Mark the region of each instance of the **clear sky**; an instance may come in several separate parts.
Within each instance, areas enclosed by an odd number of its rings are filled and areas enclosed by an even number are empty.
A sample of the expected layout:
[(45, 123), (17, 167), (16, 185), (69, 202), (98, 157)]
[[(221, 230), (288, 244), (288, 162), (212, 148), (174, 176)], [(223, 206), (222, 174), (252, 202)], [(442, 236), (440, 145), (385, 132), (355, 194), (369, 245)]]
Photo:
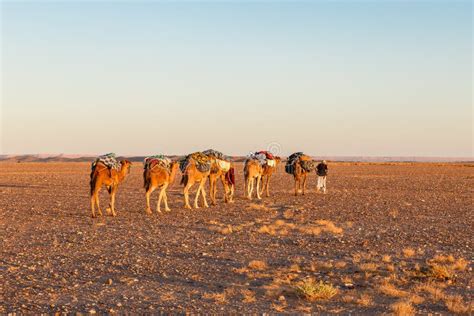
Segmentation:
[(234, 155), (242, 155), (271, 146), (284, 155), (299, 150), (314, 155), (410, 156), (473, 156), (472, 65), (472, 1), (249, 1), (209, 2), (61, 1), (47, 2), (3, 1), (1, 5), (2, 139), (1, 154), (41, 153), (97, 153), (114, 152), (121, 155), (142, 155), (159, 153), (180, 154), (212, 148)]

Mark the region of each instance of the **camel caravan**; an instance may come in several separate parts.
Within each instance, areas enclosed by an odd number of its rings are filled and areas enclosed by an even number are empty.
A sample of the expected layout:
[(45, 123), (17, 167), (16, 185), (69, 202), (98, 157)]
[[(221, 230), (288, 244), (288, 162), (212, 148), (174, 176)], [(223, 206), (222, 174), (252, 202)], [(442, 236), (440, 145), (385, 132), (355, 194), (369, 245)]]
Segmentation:
[[(209, 207), (206, 195), (206, 182), (209, 181), (209, 197), (212, 205), (217, 205), (217, 183), (221, 182), (223, 189), (223, 203), (233, 203), (235, 191), (235, 168), (232, 159), (220, 152), (213, 149), (209, 149), (202, 152), (196, 152), (188, 155), (178, 160), (173, 160), (163, 155), (156, 155), (145, 158), (143, 164), (143, 179), (146, 204), (145, 213), (149, 215), (153, 213), (150, 203), (150, 196), (155, 190), (159, 189), (156, 212), (161, 213), (161, 205), (164, 204), (164, 211), (169, 212), (167, 189), (173, 184), (179, 169), (182, 175), (180, 183), (183, 187), (184, 207), (190, 210), (189, 193), (194, 184), (198, 185), (193, 204), (193, 208)], [(97, 215), (102, 216), (99, 200), (99, 191), (105, 186), (110, 196), (110, 202), (106, 211), (113, 216), (117, 215), (115, 208), (115, 197), (119, 186), (126, 178), (130, 171), (132, 163), (127, 160), (118, 160), (114, 153), (96, 157), (92, 164), (90, 177), (91, 199), (91, 217), (96, 217), (95, 209), (97, 206)], [(277, 170), (283, 159), (267, 151), (257, 151), (248, 155), (244, 162), (244, 196), (249, 200), (253, 198), (255, 192), (256, 199), (262, 199), (262, 195), (270, 197), (270, 179)], [(310, 157), (298, 151), (288, 157), (285, 167), (285, 172), (293, 176), (295, 183), (294, 188), (296, 197), (300, 192), (304, 196), (306, 188), (307, 175), (316, 170), (318, 177), (318, 193), (321, 187), (326, 194), (326, 182), (327, 166), (325, 161), (318, 164)]]

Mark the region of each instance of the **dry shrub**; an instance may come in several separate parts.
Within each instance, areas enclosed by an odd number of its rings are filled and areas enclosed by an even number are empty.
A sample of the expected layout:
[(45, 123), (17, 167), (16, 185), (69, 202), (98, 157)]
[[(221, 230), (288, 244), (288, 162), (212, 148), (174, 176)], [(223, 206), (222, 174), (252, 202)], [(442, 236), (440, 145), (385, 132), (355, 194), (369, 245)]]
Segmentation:
[(274, 298), (281, 296), (282, 294), (286, 292), (290, 292), (291, 288), (290, 287), (291, 280), (287, 276), (286, 278), (282, 278), (277, 275), (273, 278), (272, 283), (262, 286), (265, 290), (265, 294), (267, 297)]
[(322, 281), (316, 282), (312, 279), (308, 279), (301, 282), (294, 287), (297, 296), (304, 298), (310, 301), (321, 299), (330, 299), (336, 295), (339, 291), (332, 285), (323, 283)]
[(436, 255), (432, 260), (433, 262), (442, 263), (454, 263), (455, 261), (455, 260), (454, 256), (450, 255), (444, 256), (446, 255)]
[(396, 270), (394, 265), (392, 264), (388, 264), (386, 267), (387, 271), (392, 272), (394, 272)]
[(424, 292), (428, 293), (435, 302), (444, 299), (445, 295), (442, 289), (432, 283), (424, 283), (426, 284), (422, 284), (415, 287), (415, 291), (420, 292)]
[(316, 223), (317, 224), (321, 226), (323, 231), (328, 232), (335, 234), (341, 234), (343, 231), (343, 229), (339, 227), (338, 227), (332, 222), (328, 220), (317, 220)]
[(416, 294), (411, 294), (408, 299), (408, 301), (409, 301), (414, 304), (416, 305), (421, 304), (425, 301), (424, 298)]
[(284, 301), (278, 304), (274, 303), (272, 303), (272, 308), (276, 311), (280, 313), (283, 313), (284, 312), (286, 307), (287, 307), (287, 303)]
[(400, 212), (396, 209), (392, 209), (394, 210), (389, 211), (389, 215), (393, 218), (394, 218), (394, 219), (398, 217), (399, 213)]
[(164, 302), (176, 300), (176, 296), (171, 292), (168, 292), (160, 296), (160, 300)]
[(451, 267), (455, 270), (462, 271), (466, 270), (467, 266), (468, 266), (469, 262), (463, 258), (459, 258), (453, 263)]
[(273, 210), (264, 205), (253, 203), (251, 203), (247, 205), (247, 209), (251, 210), (260, 211), (269, 211)]
[(444, 265), (439, 265), (435, 263), (434, 263), (429, 266), (429, 270), (428, 275), (434, 279), (445, 280), (452, 279), (453, 275), (448, 267)]
[(288, 223), (283, 220), (277, 220), (272, 224), (268, 225), (264, 225), (259, 228), (258, 232), (267, 234), (272, 235), (279, 235), (283, 236), (288, 234), (290, 230), (295, 228), (295, 224), (291, 223)]
[(465, 303), (464, 302), (462, 296), (458, 295), (455, 295), (451, 296), (446, 296), (444, 300), (446, 306), (449, 311), (454, 313), (457, 314), (469, 314), (471, 311), (471, 307)]
[(378, 264), (374, 263), (362, 263), (364, 264), (360, 264), (359, 267), (362, 271), (372, 271), (372, 272), (377, 270), (378, 266)]
[(220, 229), (219, 228), (219, 233), (220, 233), (224, 235), (231, 234), (233, 231), (233, 229), (231, 225), (229, 224), (230, 225), (226, 225), (228, 226)]
[(285, 212), (284, 210), (283, 217), (286, 219), (290, 219), (294, 217), (294, 211), (290, 210), (286, 210)]
[(342, 269), (346, 267), (347, 263), (343, 261), (338, 261), (334, 264), (335, 268)]
[(395, 303), (390, 306), (394, 314), (395, 315), (404, 316), (415, 315), (415, 310), (411, 304), (410, 302), (404, 301), (400, 301)]
[(227, 301), (226, 294), (225, 292), (221, 293), (204, 293), (203, 297), (204, 299), (213, 300), (217, 303), (223, 304), (224, 303)]
[(311, 306), (300, 305), (295, 308), (302, 313), (303, 313), (307, 315), (311, 314), (312, 310), (312, 306)]
[(329, 270), (333, 268), (333, 264), (330, 262), (319, 262), (321, 263), (317, 263), (317, 268), (320, 270)]
[(244, 267), (242, 268), (234, 268), (233, 271), (238, 274), (244, 274), (250, 271), (246, 268)]
[(266, 269), (267, 269), (267, 264), (263, 261), (257, 260), (253, 260), (249, 262), (248, 267), (251, 269), (255, 270), (262, 271)]
[(259, 233), (267, 234), (272, 235), (276, 235), (276, 231), (269, 226), (265, 225), (261, 226), (258, 230)]
[(300, 273), (301, 271), (301, 270), (298, 264), (292, 264), (289, 269), (289, 271), (297, 273)]
[(352, 284), (353, 282), (352, 278), (346, 275), (346, 276), (341, 277), (341, 281), (345, 284)]
[(216, 221), (209, 221), (210, 224), (215, 225), (211, 227), (210, 230), (217, 232), (224, 235), (230, 234), (234, 231), (232, 225), (228, 224), (230, 225), (223, 224)]
[(357, 253), (353, 255), (352, 258), (353, 263), (359, 263), (361, 260), (361, 254)]
[(354, 296), (348, 295), (346, 295), (341, 298), (341, 300), (342, 302), (347, 303), (352, 303), (356, 301), (356, 298)]
[(391, 256), (387, 255), (383, 255), (385, 256), (382, 256), (382, 262), (386, 263), (390, 263), (391, 261)]
[(379, 290), (382, 293), (388, 296), (393, 297), (406, 297), (410, 294), (408, 292), (401, 290), (397, 289), (393, 284), (386, 282), (384, 282), (384, 283), (380, 285)]
[(416, 254), (416, 251), (414, 249), (410, 248), (404, 248), (402, 251), (403, 254), (405, 258), (409, 258), (412, 257)]
[(256, 301), (255, 294), (253, 291), (247, 289), (243, 289), (242, 288), (241, 293), (243, 297), (242, 302), (245, 303), (252, 303)]
[(317, 227), (313, 225), (306, 225), (298, 227), (299, 232), (304, 233), (302, 234), (315, 235), (319, 235), (321, 232), (321, 228)]
[(372, 297), (369, 295), (365, 293), (364, 293), (360, 295), (360, 296), (356, 301), (357, 304), (361, 306), (365, 306), (365, 307), (369, 306), (373, 304)]

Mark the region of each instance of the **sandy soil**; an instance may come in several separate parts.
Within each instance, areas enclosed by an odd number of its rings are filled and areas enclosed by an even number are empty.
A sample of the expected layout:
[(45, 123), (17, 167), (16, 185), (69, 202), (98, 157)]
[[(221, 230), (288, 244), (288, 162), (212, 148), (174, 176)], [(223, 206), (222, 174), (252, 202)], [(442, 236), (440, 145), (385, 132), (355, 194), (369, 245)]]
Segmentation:
[[(292, 178), (281, 170), (272, 179), (272, 196), (261, 201), (249, 201), (242, 198), (242, 172), (239, 164), (236, 203), (189, 211), (183, 208), (182, 190), (177, 180), (170, 192), (171, 213), (144, 215), (145, 204), (140, 164), (135, 164), (129, 177), (119, 190), (117, 201), (118, 217), (90, 218), (88, 190), (89, 163), (1, 163), (0, 171), (0, 313), (18, 312), (29, 313), (79, 312), (83, 313), (134, 312), (265, 312), (384, 313), (409, 311), (443, 313), (469, 313), (469, 303), (473, 296), (472, 262), (473, 258), (473, 165), (427, 164), (330, 164), (329, 192), (325, 195), (315, 193), (316, 176), (312, 173), (307, 196), (292, 196)], [(102, 205), (106, 204), (107, 194), (102, 192)]]

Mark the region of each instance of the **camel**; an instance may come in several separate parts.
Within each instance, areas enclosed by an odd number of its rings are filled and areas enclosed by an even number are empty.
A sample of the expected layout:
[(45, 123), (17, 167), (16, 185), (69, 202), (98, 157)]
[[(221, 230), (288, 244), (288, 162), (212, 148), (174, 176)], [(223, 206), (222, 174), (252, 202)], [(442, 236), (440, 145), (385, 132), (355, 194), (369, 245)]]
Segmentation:
[(189, 202), (189, 191), (196, 181), (199, 184), (194, 202), (194, 208), (198, 209), (199, 207), (198, 203), (199, 195), (202, 195), (204, 205), (206, 208), (209, 207), (206, 199), (205, 184), (207, 178), (209, 177), (210, 171), (204, 172), (199, 171), (194, 160), (195, 159), (190, 158), (189, 162), (184, 171), (182, 177), (181, 182), (184, 186), (184, 190), (183, 190), (185, 202), (185, 208), (191, 209)]
[(263, 172), (263, 168), (257, 159), (249, 159), (245, 161), (244, 171), (244, 175), (245, 179), (244, 186), (244, 190), (248, 199), (251, 201), (254, 188), (254, 184), (256, 180), (256, 191), (257, 199), (261, 199), (260, 191), (260, 185)]
[(306, 156), (304, 156), (297, 158), (297, 159), (294, 163), (294, 172), (293, 174), (295, 182), (295, 196), (297, 196), (299, 191), (302, 191), (302, 195), (305, 195), (306, 184), (307, 180), (307, 174), (311, 172), (306, 170), (302, 167), (301, 162), (303, 160), (310, 160), (310, 158)]
[(106, 209), (107, 213), (111, 213), (114, 217), (117, 215), (115, 209), (115, 197), (118, 187), (125, 179), (129, 173), (132, 163), (127, 160), (122, 160), (120, 170), (110, 169), (105, 165), (99, 161), (93, 168), (90, 175), (91, 199), (91, 217), (96, 218), (95, 210), (95, 206), (97, 206), (99, 216), (102, 216), (102, 212), (100, 208), (99, 199), (99, 192), (104, 185), (107, 189), (110, 196), (110, 203), (108, 208)]
[(150, 196), (155, 189), (161, 188), (158, 199), (156, 209), (158, 213), (161, 213), (161, 202), (163, 199), (166, 213), (171, 211), (168, 206), (167, 193), (167, 189), (174, 181), (176, 175), (179, 168), (179, 163), (175, 161), (172, 161), (169, 169), (157, 164), (150, 168), (146, 168), (143, 173), (144, 181), (144, 187), (146, 191), (146, 201), (147, 207), (145, 211), (149, 216), (152, 212), (150, 205)]
[(224, 203), (232, 203), (235, 201), (233, 199), (235, 190), (234, 167), (232, 163), (224, 161), (224, 162), (229, 164), (227, 172), (219, 165), (219, 161), (214, 157), (210, 157), (211, 159), (211, 167), (209, 177), (209, 185), (211, 202), (212, 206), (217, 204), (216, 200), (217, 188), (217, 181), (220, 179), (224, 189)]
[(270, 179), (272, 175), (277, 169), (281, 161), (281, 157), (275, 157), (273, 160), (275, 161), (275, 165), (273, 166), (266, 164), (263, 166), (262, 181), (262, 185), (260, 193), (261, 196), (265, 190), (266, 194), (266, 197), (269, 197), (269, 187)]

